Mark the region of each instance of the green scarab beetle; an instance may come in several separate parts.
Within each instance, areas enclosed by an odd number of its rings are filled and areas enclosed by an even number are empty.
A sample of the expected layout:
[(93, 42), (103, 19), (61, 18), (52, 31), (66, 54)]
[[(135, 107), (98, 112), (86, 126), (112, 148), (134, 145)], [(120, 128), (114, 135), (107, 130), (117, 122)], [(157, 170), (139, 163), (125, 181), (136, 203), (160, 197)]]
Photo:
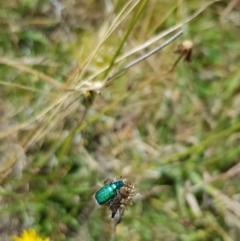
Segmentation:
[(124, 182), (122, 181), (115, 181), (117, 182), (112, 182), (107, 184), (100, 189), (95, 195), (95, 198), (99, 205), (101, 205), (105, 204), (109, 202), (117, 195), (117, 191), (122, 187), (124, 186)]

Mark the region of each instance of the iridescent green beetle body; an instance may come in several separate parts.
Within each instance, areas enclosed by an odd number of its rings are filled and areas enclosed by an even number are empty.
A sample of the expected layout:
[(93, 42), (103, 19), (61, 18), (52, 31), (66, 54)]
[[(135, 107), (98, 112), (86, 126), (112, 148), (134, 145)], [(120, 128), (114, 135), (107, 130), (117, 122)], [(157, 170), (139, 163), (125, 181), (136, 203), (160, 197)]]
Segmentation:
[(101, 205), (105, 204), (109, 202), (117, 195), (117, 191), (122, 187), (124, 186), (124, 182), (122, 181), (115, 181), (117, 182), (112, 182), (107, 184), (100, 189), (95, 195), (95, 198), (99, 205)]

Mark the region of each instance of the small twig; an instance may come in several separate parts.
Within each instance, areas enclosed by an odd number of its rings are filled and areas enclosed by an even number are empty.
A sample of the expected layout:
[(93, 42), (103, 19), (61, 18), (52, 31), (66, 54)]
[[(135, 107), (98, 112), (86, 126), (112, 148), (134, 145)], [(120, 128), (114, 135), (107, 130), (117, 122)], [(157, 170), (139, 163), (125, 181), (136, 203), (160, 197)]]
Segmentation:
[(171, 43), (183, 34), (183, 30), (181, 30), (176, 34), (174, 35), (165, 42), (156, 48), (135, 60), (131, 62), (121, 69), (117, 71), (111, 75), (109, 76), (108, 80), (112, 79), (115, 76), (119, 74), (124, 71), (125, 71), (135, 65), (149, 57), (161, 50), (165, 47)]
[(112, 229), (111, 234), (110, 241), (114, 241), (115, 238), (116, 228), (115, 222), (113, 222), (112, 225)]
[(114, 241), (116, 232), (116, 226), (121, 222), (124, 211), (124, 209), (118, 209), (116, 215), (114, 217), (112, 224), (112, 230), (111, 234), (110, 241)]

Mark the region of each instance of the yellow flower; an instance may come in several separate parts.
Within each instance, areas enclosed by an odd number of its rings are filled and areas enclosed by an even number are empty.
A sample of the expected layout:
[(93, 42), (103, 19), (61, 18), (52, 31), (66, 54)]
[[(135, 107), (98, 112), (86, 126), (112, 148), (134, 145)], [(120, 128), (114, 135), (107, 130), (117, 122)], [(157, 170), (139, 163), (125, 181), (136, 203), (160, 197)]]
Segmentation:
[(36, 232), (34, 231), (36, 230), (30, 229), (28, 230), (23, 230), (22, 235), (21, 237), (13, 237), (13, 241), (50, 241), (49, 238), (45, 238), (45, 239), (40, 238)]

